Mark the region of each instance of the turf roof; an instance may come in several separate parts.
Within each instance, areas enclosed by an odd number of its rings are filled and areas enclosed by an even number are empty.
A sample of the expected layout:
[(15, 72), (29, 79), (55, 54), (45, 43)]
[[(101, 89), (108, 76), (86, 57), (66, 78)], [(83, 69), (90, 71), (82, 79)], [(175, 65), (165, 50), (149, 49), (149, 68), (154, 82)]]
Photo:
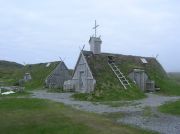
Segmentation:
[[(102, 84), (101, 85), (101, 87), (103, 83), (115, 85), (119, 85), (119, 81), (118, 80), (113, 73), (108, 64), (108, 56), (113, 56), (113, 60), (114, 59), (116, 64), (126, 77), (134, 69), (143, 69), (147, 73), (150, 78), (151, 79), (157, 81), (155, 80), (160, 79), (167, 78), (167, 75), (165, 71), (161, 65), (155, 58), (149, 57), (144, 57), (128, 55), (115, 54), (109, 53), (103, 53), (94, 55), (91, 51), (82, 51), (88, 63), (93, 75), (97, 82), (98, 83)], [(146, 59), (148, 63), (147, 64), (143, 64), (141, 60), (141, 58), (145, 58)]]

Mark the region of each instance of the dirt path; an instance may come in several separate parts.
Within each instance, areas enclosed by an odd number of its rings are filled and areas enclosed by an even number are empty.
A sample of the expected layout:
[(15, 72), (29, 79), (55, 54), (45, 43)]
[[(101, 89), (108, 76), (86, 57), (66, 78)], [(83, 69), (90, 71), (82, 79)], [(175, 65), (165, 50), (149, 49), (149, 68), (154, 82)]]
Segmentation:
[[(153, 94), (147, 94), (148, 97), (144, 99), (136, 101), (131, 101), (129, 105), (118, 107), (113, 107), (106, 105), (98, 103), (94, 103), (86, 101), (78, 101), (71, 98), (72, 93), (48, 93), (43, 90), (39, 90), (41, 91), (34, 91), (32, 97), (36, 98), (40, 98), (52, 100), (58, 102), (65, 103), (63, 104), (69, 105), (77, 109), (78, 109), (90, 112), (101, 113), (107, 113), (122, 112), (126, 115), (122, 118), (117, 118), (117, 122), (121, 122), (123, 123), (135, 125), (143, 128), (156, 131), (165, 134), (179, 134), (180, 130), (180, 117), (173, 116), (167, 115), (160, 113), (156, 110), (156, 107), (160, 106), (166, 102), (173, 101), (180, 99), (180, 97), (175, 97), (161, 96)], [(149, 107), (152, 109), (148, 115), (144, 114), (144, 108), (146, 108)]]

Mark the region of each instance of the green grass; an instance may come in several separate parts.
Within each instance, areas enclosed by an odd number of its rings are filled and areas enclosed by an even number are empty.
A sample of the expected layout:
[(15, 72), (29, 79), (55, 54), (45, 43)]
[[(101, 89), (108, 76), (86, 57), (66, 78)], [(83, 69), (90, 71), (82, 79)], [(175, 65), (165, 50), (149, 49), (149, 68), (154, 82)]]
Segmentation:
[(145, 98), (145, 94), (142, 92), (137, 88), (132, 88), (126, 89), (128, 90), (123, 89), (116, 87), (118, 88), (113, 88), (113, 89), (111, 88), (107, 89), (105, 88), (100, 90), (98, 89), (95, 90), (95, 92), (89, 94), (79, 93), (74, 94), (72, 97), (78, 100), (82, 100), (95, 101), (100, 101), (98, 102), (105, 101), (111, 101), (128, 100), (135, 100)]
[(169, 77), (174, 80), (178, 82), (179, 84), (180, 82), (180, 72), (170, 72), (172, 73), (168, 73)]
[(179, 100), (175, 102), (170, 102), (163, 105), (159, 107), (159, 111), (161, 111), (161, 112), (175, 115), (179, 115), (180, 117), (180, 100)]
[(162, 86), (161, 87), (159, 94), (160, 93), (166, 95), (171, 95), (180, 96), (180, 83), (179, 83), (172, 79), (168, 78), (169, 79), (157, 79), (156, 82), (157, 83)]
[(3, 98), (0, 102), (0, 132), (3, 134), (50, 134), (106, 134), (137, 134), (141, 133), (146, 134), (150, 134), (154, 132), (150, 132), (136, 128), (125, 125), (117, 124), (107, 117), (100, 115), (79, 111), (65, 106), (61, 104), (50, 101), (37, 99), (17, 98)]

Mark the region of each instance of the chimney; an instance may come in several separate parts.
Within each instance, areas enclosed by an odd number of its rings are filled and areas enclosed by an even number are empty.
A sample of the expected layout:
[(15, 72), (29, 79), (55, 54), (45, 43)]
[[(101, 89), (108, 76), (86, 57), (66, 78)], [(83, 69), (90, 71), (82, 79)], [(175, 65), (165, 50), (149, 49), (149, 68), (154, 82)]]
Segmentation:
[(100, 37), (92, 37), (94, 36), (90, 37), (89, 43), (90, 45), (90, 51), (94, 52), (92, 53), (95, 54), (100, 54), (101, 52), (101, 47), (102, 41)]

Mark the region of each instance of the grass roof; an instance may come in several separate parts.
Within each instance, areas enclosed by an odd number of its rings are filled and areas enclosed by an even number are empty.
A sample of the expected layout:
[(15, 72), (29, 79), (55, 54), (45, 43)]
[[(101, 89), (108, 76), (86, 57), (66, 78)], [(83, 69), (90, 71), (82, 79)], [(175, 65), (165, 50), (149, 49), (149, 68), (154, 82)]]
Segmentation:
[(58, 65), (61, 62), (57, 61), (54, 61), (56, 62), (51, 62), (51, 64), (47, 67), (46, 65), (49, 63), (44, 63), (32, 64), (26, 65), (24, 69), (23, 70), (23, 74), (28, 73), (30, 73), (32, 78), (32, 80), (28, 82), (25, 83), (25, 87), (28, 89), (34, 89), (39, 88), (44, 86), (45, 80)]
[(103, 53), (96, 55), (92, 54), (92, 52), (86, 51), (83, 52), (83, 53), (87, 61), (95, 79), (100, 83), (107, 83), (111, 82), (111, 84), (115, 85), (119, 84), (119, 82), (117, 78), (115, 76), (108, 64), (108, 56), (112, 56), (116, 64), (126, 77), (127, 77), (130, 72), (134, 70), (132, 69), (141, 69), (145, 70), (145, 71), (152, 80), (155, 79), (153, 80), (159, 79), (166, 78), (168, 77), (165, 71), (158, 61), (154, 58), (148, 57), (143, 57), (144, 58), (146, 59), (148, 63), (147, 64), (143, 64), (141, 60), (142, 57), (127, 55), (113, 54), (107, 53)]

